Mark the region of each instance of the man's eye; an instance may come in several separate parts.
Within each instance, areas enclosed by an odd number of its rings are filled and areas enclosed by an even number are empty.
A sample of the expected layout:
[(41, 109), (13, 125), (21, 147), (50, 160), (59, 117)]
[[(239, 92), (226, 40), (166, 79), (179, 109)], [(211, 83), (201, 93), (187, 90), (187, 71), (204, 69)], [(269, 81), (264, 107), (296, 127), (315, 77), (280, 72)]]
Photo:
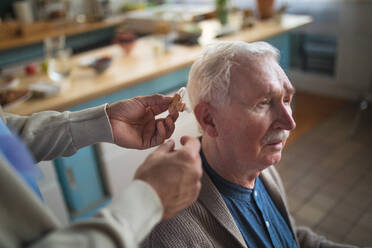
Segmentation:
[(259, 101), (259, 105), (263, 105), (262, 106), (270, 104), (270, 100), (269, 99), (265, 99), (267, 100), (264, 100), (260, 102)]

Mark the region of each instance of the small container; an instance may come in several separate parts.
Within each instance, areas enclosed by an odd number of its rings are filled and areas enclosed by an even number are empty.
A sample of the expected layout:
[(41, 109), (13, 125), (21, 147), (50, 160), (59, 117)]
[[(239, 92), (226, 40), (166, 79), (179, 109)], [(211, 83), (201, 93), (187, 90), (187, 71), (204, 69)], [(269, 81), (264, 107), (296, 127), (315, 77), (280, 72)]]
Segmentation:
[(115, 37), (113, 41), (113, 43), (117, 44), (127, 53), (125, 54), (130, 54), (130, 53), (135, 45), (135, 43), (137, 38), (135, 34), (128, 32), (119, 32)]
[(107, 56), (105, 56), (95, 60), (90, 66), (91, 67), (96, 71), (96, 73), (100, 74), (104, 72), (104, 71), (108, 69), (108, 68), (111, 64), (112, 60), (112, 58)]
[(0, 79), (0, 91), (16, 87), (19, 83), (19, 79), (15, 77), (8, 75), (4, 76)]
[(31, 3), (28, 1), (18, 1), (13, 3), (13, 8), (18, 21), (23, 24), (28, 24), (34, 22), (34, 18)]
[(59, 93), (61, 89), (61, 87), (54, 84), (50, 82), (37, 82), (39, 83), (35, 83), (29, 86), (29, 88), (32, 92), (33, 97), (49, 97), (55, 95)]
[(257, 7), (260, 18), (261, 19), (266, 19), (270, 18), (274, 16), (274, 0), (256, 0)]
[(97, 74), (100, 74), (107, 70), (111, 64), (112, 60), (112, 57), (107, 55), (95, 59), (93, 58), (85, 58), (80, 61), (80, 67), (85, 68), (90, 68), (94, 69)]

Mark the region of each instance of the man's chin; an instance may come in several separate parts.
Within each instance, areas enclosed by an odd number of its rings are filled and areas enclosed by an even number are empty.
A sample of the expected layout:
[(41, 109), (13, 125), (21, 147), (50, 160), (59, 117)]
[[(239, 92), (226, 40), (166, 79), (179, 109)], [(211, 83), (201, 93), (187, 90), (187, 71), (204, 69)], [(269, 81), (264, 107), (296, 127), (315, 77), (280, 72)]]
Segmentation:
[(278, 153), (273, 154), (266, 159), (265, 164), (267, 166), (275, 165), (280, 162), (281, 158), (281, 152), (276, 152)]

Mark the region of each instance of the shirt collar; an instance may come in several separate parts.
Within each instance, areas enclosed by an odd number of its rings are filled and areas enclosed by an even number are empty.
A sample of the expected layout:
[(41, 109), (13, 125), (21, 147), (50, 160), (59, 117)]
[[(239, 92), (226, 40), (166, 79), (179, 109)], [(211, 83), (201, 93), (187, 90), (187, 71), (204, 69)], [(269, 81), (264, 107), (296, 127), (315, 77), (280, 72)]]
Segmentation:
[(211, 179), (218, 190), (222, 195), (241, 200), (252, 200), (252, 195), (251, 195), (254, 189), (255, 191), (259, 190), (257, 186), (258, 185), (257, 181), (259, 180), (259, 176), (256, 180), (255, 186), (253, 190), (245, 188), (241, 186), (231, 182), (225, 179), (216, 172), (208, 163), (202, 150), (201, 149), (200, 153), (202, 161), (203, 167), (205, 171)]

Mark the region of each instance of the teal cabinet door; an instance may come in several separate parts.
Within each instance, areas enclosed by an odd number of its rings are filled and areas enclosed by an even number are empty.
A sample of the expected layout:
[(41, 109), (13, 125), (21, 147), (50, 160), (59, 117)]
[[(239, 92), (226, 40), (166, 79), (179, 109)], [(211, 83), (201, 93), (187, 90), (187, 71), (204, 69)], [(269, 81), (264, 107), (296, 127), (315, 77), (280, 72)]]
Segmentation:
[[(115, 27), (110, 27), (99, 30), (89, 32), (82, 34), (73, 35), (66, 38), (66, 46), (72, 49), (74, 53), (79, 53), (85, 51), (89, 48), (94, 48), (110, 44), (115, 34)], [(5, 68), (12, 65), (29, 61), (33, 61), (37, 59), (42, 59), (45, 54), (44, 53), (43, 42), (39, 42), (37, 43), (23, 46), (0, 51), (0, 68)]]
[(288, 72), (290, 64), (290, 35), (288, 34), (282, 34), (282, 35), (271, 38), (266, 41), (275, 47), (280, 51), (280, 58), (279, 62), (282, 67), (286, 73)]
[(70, 157), (59, 158), (55, 160), (55, 166), (65, 199), (65, 200), (70, 212), (71, 221), (78, 217), (95, 208), (107, 200), (108, 197), (105, 192), (103, 183), (99, 169), (97, 156), (94, 145), (79, 150), (76, 154)]

